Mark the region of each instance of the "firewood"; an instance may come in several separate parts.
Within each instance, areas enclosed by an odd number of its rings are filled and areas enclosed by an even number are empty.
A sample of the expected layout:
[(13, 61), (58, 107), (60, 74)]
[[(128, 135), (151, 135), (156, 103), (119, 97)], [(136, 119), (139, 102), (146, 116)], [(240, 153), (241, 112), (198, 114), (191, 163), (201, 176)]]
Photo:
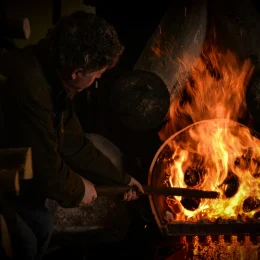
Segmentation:
[(32, 155), (31, 148), (11, 148), (9, 149), (0, 149), (0, 193), (8, 191), (14, 191), (19, 192), (19, 180), (23, 179), (25, 180), (33, 178), (32, 159)]

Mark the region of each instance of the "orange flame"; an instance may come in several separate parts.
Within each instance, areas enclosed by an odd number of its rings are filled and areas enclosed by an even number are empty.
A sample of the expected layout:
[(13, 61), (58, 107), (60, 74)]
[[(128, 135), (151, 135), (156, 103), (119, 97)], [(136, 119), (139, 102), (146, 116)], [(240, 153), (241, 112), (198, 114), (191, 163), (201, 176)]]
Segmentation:
[(245, 60), (242, 64), (235, 54), (230, 51), (223, 53), (219, 52), (216, 47), (212, 46), (201, 55), (191, 72), (191, 75), (187, 82), (184, 89), (182, 88), (173, 99), (171, 105), (169, 113), (170, 121), (159, 133), (161, 139), (165, 140), (170, 136), (178, 131), (191, 124), (198, 121), (208, 119), (219, 118), (232, 119), (236, 120), (244, 115), (246, 108), (245, 96), (246, 88), (254, 70), (250, 60)]
[[(246, 88), (255, 68), (248, 59), (242, 62), (231, 51), (221, 52), (213, 45), (207, 45), (208, 49), (201, 56), (193, 68), (184, 88), (180, 91), (179, 96), (173, 97), (169, 113), (170, 120), (159, 133), (161, 140), (169, 140), (168, 146), (173, 149), (172, 162), (168, 170), (168, 177), (165, 184), (173, 187), (196, 188), (204, 190), (214, 190), (220, 192), (221, 198), (216, 200), (202, 199), (197, 210), (187, 210), (179, 203), (182, 210), (178, 212), (175, 220), (197, 220), (202, 218), (215, 219), (219, 217), (228, 218), (237, 218), (238, 214), (252, 218), (256, 210), (245, 213), (242, 207), (244, 201), (250, 196), (260, 196), (260, 179), (255, 176), (260, 173), (260, 140), (252, 136), (248, 128), (236, 122), (241, 118), (245, 117), (247, 111), (245, 98)], [(190, 187), (185, 181), (185, 175), (190, 169), (194, 170), (199, 182)], [(226, 196), (230, 189), (228, 181), (231, 177), (238, 186), (238, 190), (231, 196)], [(171, 198), (167, 198), (167, 204), (181, 202), (182, 197), (175, 197), (173, 203)]]
[[(194, 188), (204, 190), (214, 190), (220, 193), (220, 198), (215, 200), (209, 199), (203, 199), (200, 201), (199, 208), (193, 211), (183, 208), (177, 215), (178, 220), (184, 220), (191, 218), (194, 220), (198, 220), (202, 218), (207, 218), (211, 220), (215, 220), (219, 217), (228, 218), (235, 218), (239, 215), (251, 218), (257, 210), (254, 209), (249, 212), (244, 212), (243, 207), (243, 202), (249, 197), (253, 197), (260, 196), (260, 140), (252, 135), (248, 128), (234, 121), (223, 119), (217, 119), (213, 120), (207, 120), (198, 122), (186, 128), (169, 138), (168, 144), (174, 152), (172, 156), (172, 162), (167, 170), (168, 176), (165, 184), (175, 187)], [(197, 180), (193, 185), (189, 184), (185, 179), (188, 171), (195, 171)], [(174, 199), (168, 198), (169, 203), (176, 200), (181, 202), (182, 197), (175, 197)], [(232, 177), (234, 178), (229, 186), (228, 181)], [(238, 190), (231, 185), (237, 185)], [(231, 196), (228, 195), (231, 191)]]

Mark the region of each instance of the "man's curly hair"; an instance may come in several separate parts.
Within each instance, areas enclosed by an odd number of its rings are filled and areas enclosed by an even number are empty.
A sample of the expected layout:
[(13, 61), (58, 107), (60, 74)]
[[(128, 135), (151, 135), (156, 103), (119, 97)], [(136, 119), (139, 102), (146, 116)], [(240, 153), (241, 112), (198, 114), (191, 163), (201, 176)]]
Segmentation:
[(59, 69), (70, 69), (83, 68), (88, 73), (100, 70), (106, 67), (113, 67), (118, 62), (119, 58), (123, 51), (124, 47), (120, 42), (115, 28), (107, 22), (101, 17), (95, 14), (82, 11), (77, 11), (70, 15), (64, 17), (51, 29), (49, 31), (45, 38), (49, 46), (49, 52), (54, 54), (54, 61)]

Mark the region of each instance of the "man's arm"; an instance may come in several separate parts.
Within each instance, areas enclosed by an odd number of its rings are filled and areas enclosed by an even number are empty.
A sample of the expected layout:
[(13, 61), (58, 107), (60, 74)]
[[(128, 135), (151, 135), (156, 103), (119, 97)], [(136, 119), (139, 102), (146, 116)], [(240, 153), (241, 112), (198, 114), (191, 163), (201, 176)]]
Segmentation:
[(122, 184), (127, 185), (131, 182), (131, 177), (124, 172), (122, 172), (112, 163), (110, 159), (94, 146), (94, 144), (87, 138), (75, 113), (71, 107), (72, 111), (71, 116), (65, 126), (64, 136), (64, 140), (62, 152), (62, 156), (68, 165), (76, 172), (85, 178), (91, 181), (95, 184), (108, 185)]
[(24, 86), (18, 87), (10, 84), (4, 87), (8, 88), (4, 96), (3, 108), (5, 117), (5, 124), (8, 128), (8, 145), (15, 147), (32, 147), (32, 155), (34, 176), (31, 182), (35, 194), (31, 193), (31, 197), (39, 193), (42, 197), (47, 197), (58, 201), (62, 206), (67, 207), (77, 206), (81, 201), (84, 195), (85, 190), (84, 185), (80, 177), (68, 167), (64, 161), (57, 152), (58, 147), (57, 142), (56, 130), (53, 125), (53, 118), (51, 102), (47, 89), (36, 92), (24, 90)]

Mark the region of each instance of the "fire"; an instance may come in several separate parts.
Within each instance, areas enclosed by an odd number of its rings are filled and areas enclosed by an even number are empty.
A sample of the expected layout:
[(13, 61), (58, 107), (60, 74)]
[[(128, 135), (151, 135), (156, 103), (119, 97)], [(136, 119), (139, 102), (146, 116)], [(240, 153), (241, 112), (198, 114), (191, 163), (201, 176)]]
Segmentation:
[(176, 199), (183, 210), (176, 214), (177, 220), (193, 220), (206, 219), (215, 220), (220, 217), (228, 219), (232, 218), (236, 219), (239, 214), (245, 219), (253, 217), (260, 207), (255, 208), (255, 202), (248, 201), (248, 198), (254, 198), (260, 195), (260, 140), (252, 135), (248, 128), (234, 121), (226, 119), (213, 119), (198, 122), (191, 125), (174, 135), (167, 141), (167, 145), (170, 146), (173, 152), (171, 162), (166, 170), (168, 177), (165, 184), (175, 187), (194, 188), (204, 190), (214, 190), (220, 193), (220, 199), (210, 199), (192, 200), (186, 197), (186, 204), (182, 197), (168, 198), (168, 203), (176, 203)]
[(254, 68), (250, 60), (246, 60), (242, 63), (231, 50), (224, 53), (219, 52), (215, 46), (211, 45), (204, 52), (198, 60), (191, 71), (191, 75), (186, 84), (176, 95), (173, 99), (170, 107), (169, 116), (171, 120), (159, 134), (162, 140), (166, 140), (168, 137), (192, 123), (207, 119), (221, 118), (237, 120), (239, 118), (243, 117), (246, 111), (246, 107), (245, 96), (246, 88), (254, 70)]
[(178, 205), (178, 210), (173, 210), (177, 221), (207, 219), (214, 221), (219, 218), (236, 219), (240, 215), (243, 219), (252, 218), (260, 209), (260, 169), (260, 140), (253, 135), (249, 128), (239, 123), (239, 120), (247, 115), (245, 96), (247, 86), (254, 70), (254, 68), (249, 59), (242, 62), (230, 50), (225, 53), (219, 51), (214, 45), (210, 44), (205, 48), (203, 53), (192, 70), (191, 75), (185, 86), (172, 101), (169, 113), (170, 120), (164, 128), (159, 132), (159, 136), (172, 151), (171, 162), (167, 164), (165, 184), (174, 187), (194, 188), (204, 190), (213, 190), (220, 193), (220, 199), (197, 199), (177, 197), (167, 199), (167, 206)]

